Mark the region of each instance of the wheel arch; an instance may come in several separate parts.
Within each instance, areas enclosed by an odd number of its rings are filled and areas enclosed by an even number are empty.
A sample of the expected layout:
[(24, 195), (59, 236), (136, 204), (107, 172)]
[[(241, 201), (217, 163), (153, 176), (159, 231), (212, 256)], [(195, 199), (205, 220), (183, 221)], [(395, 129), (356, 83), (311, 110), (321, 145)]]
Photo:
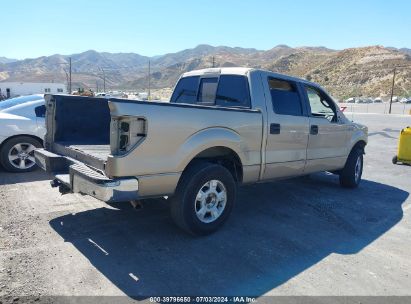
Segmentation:
[(14, 135), (6, 138), (5, 140), (0, 143), (0, 151), (3, 147), (9, 140), (20, 137), (29, 137), (34, 139), (40, 142), (42, 146), (44, 145), (44, 141), (40, 137), (30, 134), (17, 134), (19, 135)]
[(183, 174), (193, 165), (199, 162), (207, 162), (211, 163), (218, 164), (224, 167), (230, 172), (237, 183), (242, 183), (243, 177), (243, 165), (241, 160), (238, 154), (232, 149), (226, 146), (213, 146), (205, 149), (198, 153), (188, 162), (183, 171)]
[(181, 145), (178, 153), (180, 160), (178, 165), (179, 171), (184, 173), (193, 162), (204, 161), (220, 164), (229, 170), (237, 182), (241, 183), (243, 179), (243, 166), (248, 164), (246, 163), (250, 161), (250, 155), (248, 145), (243, 139), (241, 135), (234, 130), (223, 127), (214, 127), (204, 129), (193, 134)]

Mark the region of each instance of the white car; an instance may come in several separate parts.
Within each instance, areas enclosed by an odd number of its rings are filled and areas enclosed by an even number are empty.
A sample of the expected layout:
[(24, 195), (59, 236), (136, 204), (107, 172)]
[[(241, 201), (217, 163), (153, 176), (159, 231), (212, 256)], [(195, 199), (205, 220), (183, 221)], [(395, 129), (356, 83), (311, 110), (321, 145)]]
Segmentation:
[(0, 163), (5, 170), (12, 172), (26, 172), (34, 170), (36, 167), (34, 157), (34, 149), (42, 147), (43, 139), (46, 131), (45, 126), (45, 113), (46, 111), (44, 97), (43, 95), (31, 95), (29, 96), (24, 96), (11, 99), (0, 102)]

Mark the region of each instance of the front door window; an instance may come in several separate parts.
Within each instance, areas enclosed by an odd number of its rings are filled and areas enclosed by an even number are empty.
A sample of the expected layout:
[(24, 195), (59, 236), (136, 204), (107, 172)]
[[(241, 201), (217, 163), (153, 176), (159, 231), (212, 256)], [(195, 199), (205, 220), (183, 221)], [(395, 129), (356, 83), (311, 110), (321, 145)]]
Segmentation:
[(320, 92), (315, 89), (310, 87), (306, 87), (306, 90), (311, 110), (311, 116), (316, 117), (325, 118), (332, 122), (336, 122), (337, 117), (334, 104), (324, 96)]

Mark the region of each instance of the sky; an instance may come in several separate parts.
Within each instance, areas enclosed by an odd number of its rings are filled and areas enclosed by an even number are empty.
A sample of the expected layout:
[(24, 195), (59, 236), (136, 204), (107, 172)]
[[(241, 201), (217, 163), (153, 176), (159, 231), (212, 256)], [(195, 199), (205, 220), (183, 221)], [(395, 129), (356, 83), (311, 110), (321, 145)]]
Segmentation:
[(300, 46), (324, 46), (335, 49), (373, 45), (379, 45), (411, 48), (411, 0), (337, 0), (293, 0), (289, 1), (263, 0), (95, 0), (1, 0), (0, 33), (1, 38), (0, 56), (19, 59), (60, 54), (68, 55), (92, 49), (99, 51), (116, 52), (132, 52), (148, 56), (152, 56), (175, 52), (202, 44), (246, 47), (267, 50), (279, 44), (285, 44), (293, 47)]

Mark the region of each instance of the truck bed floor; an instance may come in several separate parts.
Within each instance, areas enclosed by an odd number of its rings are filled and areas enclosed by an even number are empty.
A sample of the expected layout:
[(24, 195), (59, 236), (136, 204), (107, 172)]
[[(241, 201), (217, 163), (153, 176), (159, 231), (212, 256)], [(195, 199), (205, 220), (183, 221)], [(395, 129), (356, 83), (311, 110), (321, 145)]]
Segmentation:
[(108, 156), (111, 152), (110, 149), (110, 145), (92, 145), (72, 144), (65, 144), (64, 146), (69, 149), (78, 151), (88, 155), (90, 155), (102, 160), (106, 161)]
[(53, 151), (59, 154), (65, 155), (78, 160), (97, 169), (104, 170), (104, 165), (107, 160), (109, 155), (111, 154), (110, 145), (108, 144), (105, 145), (100, 143), (93, 144), (87, 143), (88, 144), (69, 142), (55, 142)]

